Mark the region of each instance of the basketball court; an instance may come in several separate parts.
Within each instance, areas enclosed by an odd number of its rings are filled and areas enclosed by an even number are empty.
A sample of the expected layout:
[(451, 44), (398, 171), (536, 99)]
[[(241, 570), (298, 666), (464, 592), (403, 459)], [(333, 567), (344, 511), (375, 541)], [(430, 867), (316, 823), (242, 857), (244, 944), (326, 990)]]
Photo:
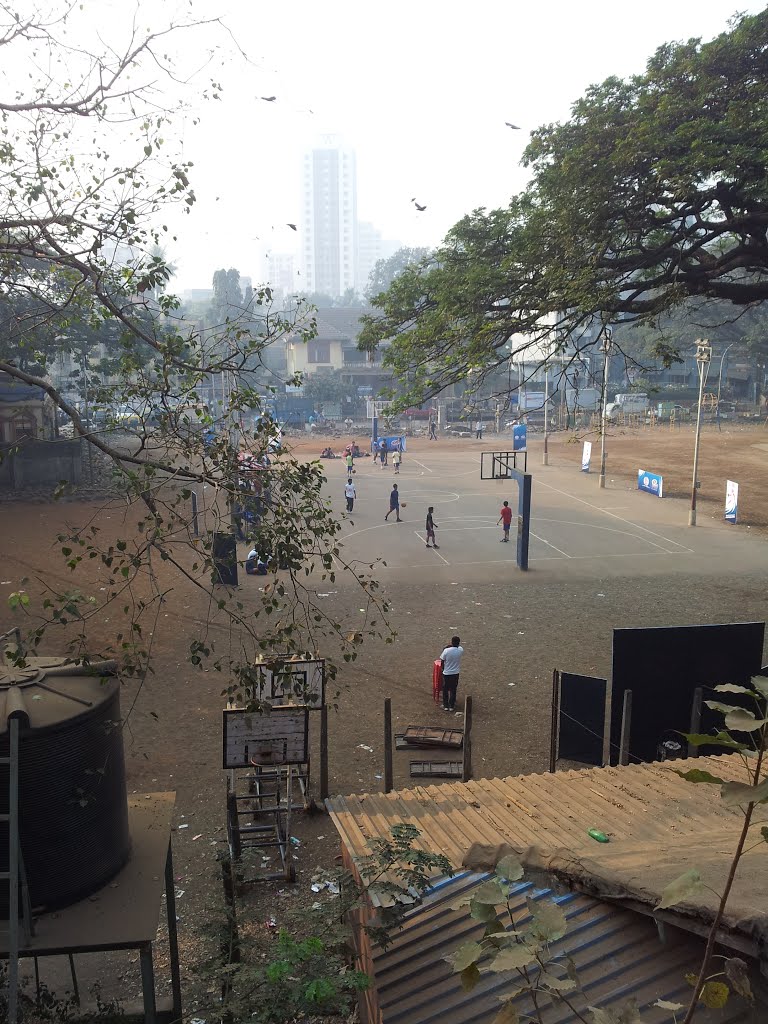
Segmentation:
[[(521, 572), (515, 563), (519, 484), (514, 479), (480, 479), (481, 456), (486, 447), (469, 440), (465, 451), (441, 449), (440, 442), (419, 442), (405, 453), (399, 475), (368, 458), (357, 461), (355, 479), (359, 499), (342, 533), (346, 560), (386, 561), (376, 569), (380, 577), (418, 577), (444, 579), (450, 570), (460, 570), (462, 579), (485, 579), (578, 576), (649, 575), (676, 571), (714, 573), (719, 563), (730, 570), (768, 568), (768, 546), (758, 538), (727, 524), (701, 517), (695, 530), (688, 527), (686, 502), (639, 492), (620, 480), (600, 491), (595, 474), (584, 474), (568, 466), (542, 466), (540, 452), (530, 451), (527, 468), (532, 480), (528, 574)], [(327, 464), (330, 490), (337, 506), (346, 474), (343, 465)], [(500, 506), (507, 499), (514, 512), (509, 544), (500, 543), (503, 533), (498, 523)], [(424, 523), (428, 506), (433, 504), (439, 550), (426, 549)], [(401, 523), (383, 521), (389, 506), (389, 493), (395, 481), (401, 494)]]

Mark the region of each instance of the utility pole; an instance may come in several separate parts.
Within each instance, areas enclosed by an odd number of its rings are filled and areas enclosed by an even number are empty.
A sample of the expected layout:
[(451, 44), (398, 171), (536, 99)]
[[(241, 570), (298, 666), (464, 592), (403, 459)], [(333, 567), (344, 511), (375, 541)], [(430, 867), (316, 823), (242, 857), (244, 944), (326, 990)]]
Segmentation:
[(548, 408), (549, 394), (548, 363), (545, 362), (544, 368), (545, 378), (544, 416), (544, 446), (542, 462), (544, 466), (548, 466)]
[(691, 501), (688, 522), (689, 527), (696, 526), (698, 476), (698, 465), (703, 395), (703, 390), (707, 368), (711, 360), (712, 347), (707, 339), (697, 339), (696, 361), (700, 380), (695, 439)]
[(609, 369), (612, 344), (612, 330), (610, 326), (606, 326), (604, 331), (603, 348), (604, 359), (601, 422), (601, 451), (600, 472), (598, 480), (600, 488), (605, 488), (606, 468), (606, 442), (607, 408)]

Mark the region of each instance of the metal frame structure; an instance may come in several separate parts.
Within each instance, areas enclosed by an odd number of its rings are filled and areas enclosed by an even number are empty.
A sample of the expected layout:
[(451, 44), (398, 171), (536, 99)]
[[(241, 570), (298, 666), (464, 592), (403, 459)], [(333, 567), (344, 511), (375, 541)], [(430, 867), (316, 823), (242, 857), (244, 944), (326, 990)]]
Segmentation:
[[(518, 469), (518, 457), (522, 457), (522, 471), (527, 473), (527, 461), (528, 453), (527, 449), (516, 450), (498, 451), (489, 452), (485, 451), (481, 452), (481, 480), (496, 480), (509, 479), (514, 471)], [(491, 473), (487, 471), (487, 460), (491, 460)]]

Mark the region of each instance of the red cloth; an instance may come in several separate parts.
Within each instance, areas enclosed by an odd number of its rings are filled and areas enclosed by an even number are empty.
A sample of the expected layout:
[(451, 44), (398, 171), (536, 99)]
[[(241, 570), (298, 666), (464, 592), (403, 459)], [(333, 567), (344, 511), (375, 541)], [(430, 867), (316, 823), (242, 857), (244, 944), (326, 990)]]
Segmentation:
[(508, 527), (511, 523), (513, 514), (511, 507), (507, 506), (502, 506), (500, 513), (501, 519), (504, 525)]

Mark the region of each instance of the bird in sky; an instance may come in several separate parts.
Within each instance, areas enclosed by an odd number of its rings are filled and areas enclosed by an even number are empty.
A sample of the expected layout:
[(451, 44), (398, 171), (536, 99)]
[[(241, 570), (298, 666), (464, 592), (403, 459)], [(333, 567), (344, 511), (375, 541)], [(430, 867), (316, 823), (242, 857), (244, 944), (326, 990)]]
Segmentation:
[(268, 102), (272, 102), (276, 101), (277, 97), (273, 95), (274, 96), (264, 96), (260, 97), (262, 101)]
[(426, 209), (426, 205), (420, 205), (417, 201), (415, 197), (410, 200), (416, 207), (417, 211), (422, 212)]
[(288, 223), (287, 226), (292, 229), (292, 230), (297, 231), (297, 227), (296, 224), (292, 223)]
[(509, 122), (505, 122), (505, 125), (510, 128), (516, 130), (520, 130), (520, 126), (518, 126)]

